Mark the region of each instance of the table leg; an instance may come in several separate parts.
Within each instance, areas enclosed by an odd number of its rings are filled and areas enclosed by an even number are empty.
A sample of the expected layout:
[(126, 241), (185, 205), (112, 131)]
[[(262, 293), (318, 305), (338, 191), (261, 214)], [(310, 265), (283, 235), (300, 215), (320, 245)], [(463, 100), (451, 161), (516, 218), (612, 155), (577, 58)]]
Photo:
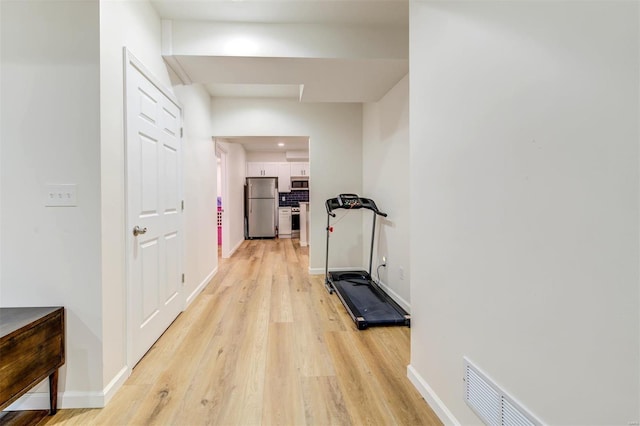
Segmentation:
[(57, 411), (57, 396), (58, 374), (58, 368), (49, 376), (49, 384), (50, 404), (50, 408), (49, 415), (54, 415)]

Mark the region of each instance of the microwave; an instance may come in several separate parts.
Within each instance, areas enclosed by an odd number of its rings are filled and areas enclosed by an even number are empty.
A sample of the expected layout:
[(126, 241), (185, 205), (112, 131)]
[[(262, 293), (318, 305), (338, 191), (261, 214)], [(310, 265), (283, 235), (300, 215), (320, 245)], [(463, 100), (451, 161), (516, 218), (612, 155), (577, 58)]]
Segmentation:
[(305, 179), (292, 179), (291, 184), (291, 189), (294, 190), (308, 190), (309, 188), (309, 181)]

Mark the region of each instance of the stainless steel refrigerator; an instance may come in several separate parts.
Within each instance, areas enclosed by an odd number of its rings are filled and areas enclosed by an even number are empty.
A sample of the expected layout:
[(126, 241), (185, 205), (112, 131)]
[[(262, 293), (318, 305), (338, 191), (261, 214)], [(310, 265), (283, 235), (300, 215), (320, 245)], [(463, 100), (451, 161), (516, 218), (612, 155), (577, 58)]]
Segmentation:
[(247, 230), (246, 234), (248, 238), (272, 238), (276, 236), (276, 220), (277, 198), (278, 194), (277, 189), (277, 178), (247, 178), (245, 190), (245, 206)]

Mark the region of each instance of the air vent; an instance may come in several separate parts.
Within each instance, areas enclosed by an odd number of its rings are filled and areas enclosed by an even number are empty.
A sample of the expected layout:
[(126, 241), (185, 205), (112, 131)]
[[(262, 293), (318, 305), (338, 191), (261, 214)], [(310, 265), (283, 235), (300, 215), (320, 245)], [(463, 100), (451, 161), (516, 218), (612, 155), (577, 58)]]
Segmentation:
[(535, 417), (500, 388), (465, 357), (464, 362), (465, 401), (469, 406), (480, 418), (486, 425), (495, 426), (541, 426), (542, 422)]

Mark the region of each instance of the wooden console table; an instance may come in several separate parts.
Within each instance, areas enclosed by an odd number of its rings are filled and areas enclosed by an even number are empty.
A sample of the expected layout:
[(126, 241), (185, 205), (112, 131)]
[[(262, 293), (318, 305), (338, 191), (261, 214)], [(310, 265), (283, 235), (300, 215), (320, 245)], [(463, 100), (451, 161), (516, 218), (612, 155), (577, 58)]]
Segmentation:
[[(0, 411), (7, 407), (44, 379), (49, 378), (50, 405), (49, 414), (54, 415), (57, 410), (57, 396), (58, 368), (64, 364), (65, 358), (64, 307), (39, 307), (37, 308), (0, 308)], [(0, 413), (0, 423), (6, 423), (26, 412)]]

